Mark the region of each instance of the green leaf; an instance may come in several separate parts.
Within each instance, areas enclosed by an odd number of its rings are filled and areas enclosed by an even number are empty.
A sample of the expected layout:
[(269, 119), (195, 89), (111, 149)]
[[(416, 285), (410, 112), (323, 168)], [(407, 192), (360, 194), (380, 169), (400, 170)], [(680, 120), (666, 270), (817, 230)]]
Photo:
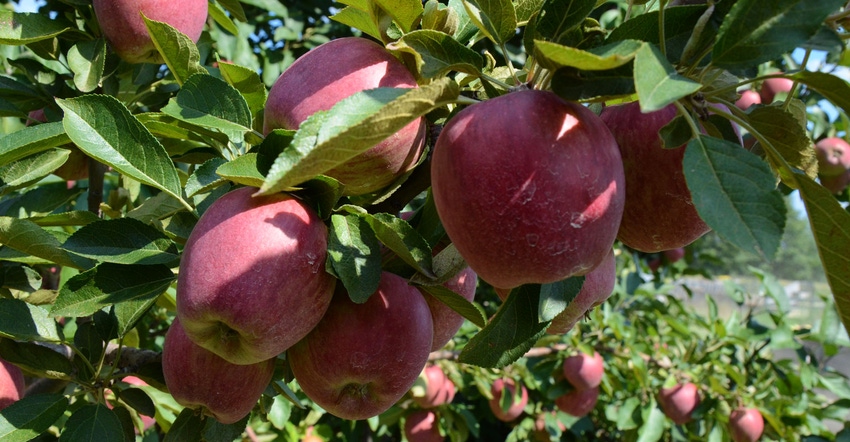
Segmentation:
[(123, 428), (120, 420), (114, 412), (102, 404), (88, 404), (74, 411), (68, 419), (60, 436), (59, 442), (96, 441), (112, 441), (123, 440)]
[(179, 85), (183, 85), (192, 75), (200, 73), (205, 74), (207, 72), (200, 63), (200, 54), (196, 45), (190, 38), (167, 23), (151, 20), (141, 14), (152, 41)]
[(412, 89), (380, 88), (359, 92), (339, 102), (328, 111), (316, 113), (302, 123), (292, 142), (275, 161), (268, 174), (259, 194), (271, 194), (293, 187), (326, 171), (367, 150), (382, 140), (394, 134), (414, 120), (449, 101), (456, 99), (459, 95), (458, 85), (449, 78), (441, 78), (426, 86)]
[(775, 187), (775, 179), (767, 164), (755, 155), (735, 144), (722, 140), (701, 135), (687, 145), (683, 162), (686, 181), (696, 208), (701, 218), (725, 240), (746, 251), (771, 260), (779, 247), (786, 218), (786, 207), (781, 195)]
[(833, 104), (839, 107), (846, 113), (850, 113), (850, 83), (843, 79), (832, 74), (824, 72), (816, 72), (803, 70), (796, 73), (789, 77), (804, 84), (809, 88), (814, 90), (823, 96)]
[(546, 0), (516, 0), (514, 3), (518, 24), (520, 26), (525, 26), (532, 17), (539, 12)]
[(185, 187), (185, 191), (188, 197), (192, 197), (198, 194), (207, 192), (224, 183), (224, 179), (216, 173), (216, 170), (228, 161), (221, 158), (212, 158), (196, 168), (192, 174), (188, 179)]
[(0, 165), (4, 165), (9, 163), (46, 150), (64, 145), (70, 141), (61, 122), (53, 122), (30, 126), (10, 134), (0, 137)]
[(400, 39), (388, 45), (388, 49), (412, 54), (415, 58), (417, 68), (423, 78), (436, 78), (444, 75), (451, 71), (463, 72), (474, 76), (479, 76), (483, 67), (483, 58), (475, 51), (461, 44), (456, 40), (445, 33), (431, 30), (417, 30), (405, 35)]
[(538, 322), (545, 322), (552, 321), (555, 317), (566, 309), (569, 304), (573, 301), (580, 291), (585, 280), (584, 276), (577, 276), (568, 278), (558, 282), (541, 285), (538, 312)]
[(401, 29), (405, 33), (411, 32), (417, 24), (424, 10), (423, 5), (421, 0), (370, 0), (381, 8), (381, 10), (388, 14)]
[(77, 210), (79, 211), (73, 211), (60, 213), (56, 213), (43, 216), (32, 217), (28, 220), (42, 227), (61, 226), (82, 226), (101, 219), (96, 216), (93, 212)]
[(126, 107), (113, 97), (102, 95), (88, 95), (65, 100), (56, 100), (65, 113), (63, 122), (66, 131), (73, 142), (89, 156), (142, 183), (159, 189), (182, 201), (182, 188), (179, 177), (171, 160), (160, 143), (153, 136), (129, 111)]
[(0, 358), (16, 365), (26, 372), (39, 377), (54, 379), (70, 380), (74, 378), (75, 370), (67, 355), (46, 347), (40, 344), (20, 342), (7, 339), (0, 339)]
[(0, 336), (23, 341), (52, 342), (59, 342), (61, 338), (55, 322), (48, 314), (47, 310), (20, 300), (0, 298)]
[(241, 93), (247, 104), (252, 115), (258, 115), (263, 111), (267, 96), (267, 90), (260, 76), (254, 71), (248, 68), (231, 63), (219, 62), (219, 69), (223, 78), (232, 86)]
[(540, 285), (528, 284), (513, 290), (510, 295), (501, 306), (489, 323), (468, 342), (459, 355), (459, 362), (487, 368), (503, 368), (514, 362), (524, 355), (545, 332), (550, 322), (538, 322), (538, 311), (540, 292)]
[(483, 33), (491, 40), (498, 45), (505, 43), (512, 38), (516, 34), (517, 22), (517, 18), (513, 3), (509, 0), (463, 0), (463, 4), (471, 20), (478, 28)]
[[(246, 22), (247, 18), (241, 4), (239, 0), (217, 0), (216, 4), (218, 4), (231, 14), (235, 19), (242, 22)], [(286, 14), (286, 9), (278, 3), (277, 8), (281, 8)], [(244, 2), (247, 4), (256, 4), (248, 0)]]
[(574, 0), (570, 1), (554, 0), (547, 0), (540, 10), (535, 25), (535, 38), (555, 42), (559, 42), (562, 36), (563, 36), (580, 25), (596, 6), (596, 0)]
[(58, 239), (50, 233), (31, 221), (3, 216), (0, 220), (0, 242), (4, 245), (29, 255), (41, 258), (60, 265), (76, 268), (82, 268), (75, 261), (72, 256), (63, 249)]
[(543, 67), (554, 70), (564, 67), (572, 67), (580, 70), (595, 71), (609, 70), (623, 66), (634, 60), (637, 51), (643, 47), (643, 43), (632, 40), (625, 40), (599, 47), (593, 48), (587, 51), (540, 40), (536, 40), (534, 45), (535, 57)]
[(254, 153), (248, 153), (230, 161), (225, 163), (217, 168), (216, 173), (223, 178), (237, 183), (252, 187), (259, 187), (263, 185), (265, 178), (258, 170), (258, 154)]
[[(649, 408), (648, 416), (645, 417), (643, 424), (638, 431), (639, 438), (638, 436), (637, 442), (655, 442), (661, 440), (665, 431), (665, 424), (666, 416), (656, 404), (654, 400), (652, 400), (648, 408)], [(646, 413), (646, 407), (643, 412)]]
[(635, 88), (639, 97), (641, 110), (645, 113), (660, 110), (679, 99), (690, 95), (698, 91), (702, 85), (678, 74), (671, 64), (664, 57), (658, 48), (650, 44), (645, 44), (636, 52), (633, 69), (641, 75), (635, 75)]
[(330, 17), (332, 19), (344, 25), (357, 29), (370, 36), (380, 41), (383, 41), (381, 32), (377, 25), (373, 20), (372, 16), (367, 12), (350, 6), (346, 6)]
[(0, 412), (0, 440), (8, 442), (23, 442), (30, 441), (46, 431), (62, 417), (69, 404), (68, 398), (61, 394), (40, 394), (22, 398), (1, 411)]
[(92, 269), (74, 276), (64, 284), (50, 312), (51, 316), (65, 316), (78, 317), (90, 315), (108, 306), (134, 300), (145, 300), (154, 299), (167, 290), (176, 277), (170, 269), (163, 265), (124, 265), (105, 263)]
[(431, 296), (433, 296), (456, 312), (480, 328), (485, 327), (487, 322), (485, 312), (475, 304), (469, 301), (459, 294), (441, 285), (421, 285), (416, 287)]
[(206, 419), (203, 434), (203, 438), (204, 442), (232, 442), (241, 439), (246, 429), (248, 421), (251, 417), (249, 413), (243, 419), (231, 424), (223, 424), (214, 419)]
[(85, 93), (92, 92), (99, 86), (102, 79), (105, 67), (106, 57), (106, 44), (104, 40), (99, 39), (88, 41), (83, 41), (72, 46), (67, 55), (69, 67), (74, 74), (74, 83), (78, 90)]
[(810, 178), (816, 176), (816, 166), (817, 160), (813, 145), (804, 126), (790, 113), (784, 107), (774, 106), (753, 106), (747, 116), (748, 122), (761, 134), (769, 140), (782, 158), (777, 158), (772, 151), (764, 149), (772, 168), (783, 174), (783, 179), (789, 182), (789, 177), (785, 176), (788, 172), (783, 172), (783, 160), (793, 167), (810, 173)]
[(155, 405), (148, 394), (140, 388), (128, 387), (130, 388), (123, 388), (117, 391), (117, 396), (135, 410), (141, 414), (148, 416), (154, 416), (156, 411)]
[[(664, 31), (667, 60), (678, 61), (693, 34), (698, 22), (707, 8), (703, 6), (694, 6), (670, 8), (665, 9)], [(627, 40), (635, 40), (658, 45), (660, 41), (659, 11), (652, 11), (633, 17), (614, 29), (606, 39), (606, 43)]]
[(52, 149), (52, 150), (41, 152), (0, 167), (0, 180), (2, 180), (2, 185), (0, 185), (0, 193), (3, 193), (26, 186), (31, 183), (44, 177), (64, 164), (70, 155), (70, 151), (66, 149)]
[(357, 214), (344, 215), (336, 214), (331, 217), (328, 244), (328, 259), (334, 272), (344, 285), (352, 301), (361, 304), (367, 301), (370, 296), (377, 290), (381, 275), (381, 261), (379, 241), (365, 218)]
[(200, 442), (202, 439), (204, 425), (204, 421), (201, 414), (190, 408), (184, 408), (180, 413), (165, 436), (162, 442)]
[(367, 221), (379, 240), (409, 265), (419, 272), (433, 277), (431, 249), (426, 241), (405, 221), (388, 213), (379, 213), (374, 215), (366, 214), (362, 215)]
[(208, 14), (218, 25), (231, 34), (235, 36), (239, 36), (239, 28), (231, 18), (227, 14), (227, 13), (218, 2), (210, 2), (208, 6)]
[(37, 13), (16, 13), (6, 9), (0, 9), (0, 44), (6, 45), (17, 46), (24, 45), (44, 40), (51, 39), (63, 33), (74, 29), (72, 25), (62, 18), (52, 19), (45, 15)]
[(121, 218), (92, 223), (80, 228), (65, 241), (63, 248), (74, 254), (100, 261), (121, 264), (166, 264), (175, 262), (180, 257), (176, 246), (170, 239), (157, 229), (133, 218)]
[(555, 72), (552, 78), (551, 85), (553, 92), (566, 100), (573, 101), (589, 100), (601, 97), (626, 96), (635, 94), (635, 86), (633, 66), (628, 65), (607, 71), (586, 71), (578, 73), (571, 69), (560, 69)]
[(784, 54), (805, 43), (818, 33), (822, 24), (829, 14), (837, 11), (845, 2), (841, 0), (776, 0), (768, 2), (761, 0), (739, 0), (732, 8), (720, 28), (718, 37), (712, 51), (712, 64), (729, 69), (741, 69), (751, 67), (780, 57)]
[(252, 131), (252, 115), (247, 103), (238, 90), (224, 81), (208, 75), (194, 75), (186, 81), (178, 94), (163, 108), (162, 112), (175, 118), (196, 125), (220, 130), (225, 133), (232, 132), (240, 134)]

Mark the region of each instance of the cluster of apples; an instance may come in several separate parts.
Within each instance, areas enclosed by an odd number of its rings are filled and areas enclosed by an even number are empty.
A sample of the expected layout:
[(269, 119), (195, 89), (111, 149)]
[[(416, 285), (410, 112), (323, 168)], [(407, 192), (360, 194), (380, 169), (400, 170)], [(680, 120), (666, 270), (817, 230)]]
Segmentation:
[(567, 358), (563, 361), (562, 371), (565, 379), (569, 382), (573, 389), (555, 400), (556, 406), (562, 411), (573, 416), (582, 417), (590, 413), (597, 403), (600, 390), (599, 389), (604, 373), (604, 360), (598, 352), (594, 352), (592, 356), (582, 352)]
[(439, 365), (428, 365), (419, 376), (425, 388), (411, 390), (413, 403), (418, 407), (406, 416), (403, 429), (408, 442), (440, 442), (446, 439), (441, 433), (439, 423), (439, 416), (436, 410), (440, 406), (451, 403), (456, 393), (456, 386), (448, 377)]
[[(658, 395), (658, 402), (665, 415), (678, 425), (684, 425), (691, 421), (694, 413), (701, 401), (698, 386), (692, 382), (683, 382), (673, 386), (662, 388)], [(729, 433), (733, 442), (756, 442), (761, 436), (764, 430), (764, 420), (760, 411), (756, 408), (742, 406), (735, 409), (729, 416)]]

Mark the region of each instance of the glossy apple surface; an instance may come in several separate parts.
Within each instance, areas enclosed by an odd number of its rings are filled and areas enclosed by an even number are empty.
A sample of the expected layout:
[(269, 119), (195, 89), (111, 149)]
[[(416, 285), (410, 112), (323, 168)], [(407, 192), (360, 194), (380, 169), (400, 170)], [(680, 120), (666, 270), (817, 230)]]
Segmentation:
[(25, 387), (25, 380), (22, 372), (17, 366), (1, 359), (0, 360), (0, 411), (17, 401), (24, 395)]
[(762, 103), (761, 95), (757, 92), (753, 90), (746, 90), (741, 93), (741, 97), (734, 103), (737, 107), (743, 110), (747, 109), (753, 105)]
[(753, 408), (740, 408), (733, 411), (730, 416), (730, 434), (734, 442), (755, 442), (759, 440), (764, 430), (764, 420), (760, 410)]
[(581, 353), (566, 358), (563, 362), (562, 371), (566, 380), (577, 390), (584, 390), (594, 388), (599, 386), (602, 380), (604, 373), (604, 360), (598, 352), (594, 352), (593, 356)]
[(440, 434), (439, 421), (437, 415), (433, 411), (427, 410), (419, 410), (409, 414), (405, 419), (404, 430), (408, 442), (440, 442), (446, 439)]
[(791, 92), (790, 91), (793, 85), (793, 80), (786, 78), (770, 78), (763, 81), (760, 91), (762, 104), (769, 104), (773, 102), (778, 94)]

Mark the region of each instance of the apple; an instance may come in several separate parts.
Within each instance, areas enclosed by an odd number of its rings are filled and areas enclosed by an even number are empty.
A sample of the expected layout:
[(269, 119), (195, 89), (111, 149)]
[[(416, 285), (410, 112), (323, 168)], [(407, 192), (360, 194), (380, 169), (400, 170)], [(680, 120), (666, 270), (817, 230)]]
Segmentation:
[(760, 438), (764, 430), (764, 420), (760, 411), (755, 408), (738, 408), (731, 413), (730, 418), (730, 431), (731, 437), (734, 442), (755, 442)]
[(668, 388), (662, 388), (658, 396), (658, 400), (663, 412), (675, 423), (679, 425), (685, 424), (691, 420), (691, 415), (698, 405), (700, 400), (699, 392), (696, 384), (690, 383), (679, 384)]
[(592, 388), (581, 390), (575, 389), (555, 399), (555, 403), (559, 410), (576, 417), (581, 417), (585, 416), (591, 412), (597, 403), (600, 390), (598, 386)]
[[(434, 338), (432, 344), (431, 351), (435, 351), (444, 347), (456, 334), (464, 322), (464, 317), (436, 298), (426, 294), (425, 298), (429, 306), (431, 312), (434, 325)], [(470, 302), (473, 301), (476, 291), (477, 275), (470, 267), (466, 267), (443, 285), (447, 288), (459, 294)]]
[(166, 385), (170, 393), (179, 404), (192, 409), (199, 409), (204, 414), (214, 418), (223, 424), (235, 423), (250, 413), (271, 380), (274, 370), (275, 360), (271, 359), (250, 365), (236, 365), (197, 345), (190, 339), (181, 325), (179, 318), (175, 318), (167, 331), (162, 351), (162, 369)]
[(669, 263), (674, 263), (680, 261), (685, 256), (686, 252), (684, 248), (681, 247), (673, 249), (663, 251), (664, 258), (665, 257)]
[(840, 175), (833, 177), (820, 176), (819, 178), (821, 185), (822, 185), (833, 193), (838, 194), (842, 193), (847, 187), (850, 183), (850, 169), (844, 173)]
[(574, 299), (567, 306), (564, 311), (555, 317), (546, 332), (550, 334), (564, 334), (570, 331), (586, 314), (609, 298), (613, 291), (616, 283), (616, 260), (612, 249), (601, 263), (594, 269), (585, 275), (585, 279), (581, 289)]
[(235, 364), (253, 364), (273, 358), (303, 338), (319, 321), (330, 303), (336, 279), (326, 272), (327, 229), (314, 210), (301, 201), (287, 194), (253, 197), (256, 188), (245, 187), (230, 192), (217, 200), (205, 211), (189, 236), (182, 255), (177, 290), (177, 313), (189, 337), (196, 343)]
[(763, 81), (760, 91), (761, 102), (765, 104), (769, 104), (773, 102), (777, 95), (790, 92), (794, 84), (793, 80), (786, 78), (770, 78)]
[(453, 382), (448, 378), (440, 367), (436, 365), (427, 365), (423, 371), (420, 377), (425, 379), (425, 392), (424, 396), (413, 396), (413, 401), (422, 408), (431, 408), (450, 403), (453, 399), (456, 392), (456, 388)]
[(550, 91), (525, 90), (514, 92), (471, 105), (458, 113), (443, 128), (434, 147), (431, 168), (432, 191), (438, 214), (449, 237), (468, 264), (481, 278), (497, 288), (510, 289), (528, 283), (549, 283), (589, 272), (603, 260), (613, 244), (620, 221), (625, 197), (622, 164), (615, 140), (599, 118), (584, 106), (565, 101)]
[(815, 152), (817, 157), (819, 169), (819, 175), (826, 177), (834, 177), (845, 173), (850, 167), (850, 144), (842, 138), (836, 137), (829, 137), (819, 140), (815, 145)]
[(682, 163), (685, 151), (684, 145), (674, 149), (664, 149), (662, 141), (658, 134), (659, 130), (676, 116), (678, 110), (672, 105), (651, 113), (642, 113), (638, 102), (606, 107), (600, 115), (618, 142), (622, 156), (626, 180), (625, 207), (617, 238), (630, 248), (649, 253), (687, 246), (710, 230), (697, 212), (685, 180)]
[(419, 410), (411, 413), (406, 417), (404, 425), (404, 432), (409, 442), (442, 442), (446, 438), (440, 434), (439, 421), (438, 417), (433, 411), (427, 410)]
[(154, 45), (143, 20), (142, 14), (150, 20), (164, 22), (186, 35), (194, 42), (199, 41), (208, 13), (208, 0), (93, 0), (92, 5), (102, 32), (116, 54), (128, 63), (162, 63), (163, 59)]
[(757, 92), (749, 89), (741, 92), (741, 97), (734, 103), (738, 108), (742, 110), (747, 110), (751, 106), (757, 104), (761, 104), (762, 100), (761, 95)]
[[(307, 118), (318, 111), (328, 110), (341, 100), (360, 91), (381, 87), (402, 88), (418, 87), (415, 78), (405, 66), (381, 45), (364, 38), (347, 37), (333, 40), (316, 47), (302, 56), (283, 72), (270, 89), (264, 112), (264, 135), (278, 128), (294, 130)], [(389, 185), (415, 165), (424, 147), (426, 127), (424, 118), (419, 118), (366, 151), (324, 173), (343, 183), (345, 195), (361, 195), (375, 192)]]
[(300, 439), (300, 442), (325, 442), (325, 440), (320, 436), (314, 433), (315, 428), (313, 426), (309, 426), (306, 431), (304, 437)]
[(563, 362), (562, 370), (565, 378), (576, 390), (585, 390), (594, 388), (600, 385), (604, 372), (604, 360), (598, 352), (594, 352), (593, 356), (581, 353), (566, 358)]
[[(528, 392), (525, 386), (520, 384), (520, 396), (517, 400), (516, 393), (517, 385), (514, 380), (509, 378), (505, 379), (499, 378), (491, 386), (491, 391), (493, 398), (489, 400), (489, 407), (496, 418), (505, 422), (509, 422), (514, 420), (521, 415), (528, 402)], [(501, 403), (503, 395), (507, 393), (510, 395), (511, 403), (507, 410), (503, 409)]]
[[(89, 157), (73, 144), (61, 146), (70, 151), (69, 156), (64, 164), (52, 173), (67, 181), (74, 181), (88, 178), (89, 172)], [(29, 126), (35, 122), (42, 123), (48, 122), (48, 119), (43, 108), (29, 112), (25, 126)], [(69, 188), (73, 187), (69, 185)]]
[(0, 359), (0, 410), (4, 409), (24, 396), (25, 388), (25, 380), (22, 371), (15, 365)]
[(417, 288), (410, 286), (404, 278), (384, 271), (377, 290), (363, 305), (352, 302), (342, 283), (338, 285), (329, 308), (319, 324), (304, 338), (288, 350), (287, 355), (293, 375), (306, 395), (325, 410), (338, 417), (351, 420), (367, 419), (385, 411), (399, 400), (411, 388), (428, 361), (433, 335), (433, 324), (427, 302)]

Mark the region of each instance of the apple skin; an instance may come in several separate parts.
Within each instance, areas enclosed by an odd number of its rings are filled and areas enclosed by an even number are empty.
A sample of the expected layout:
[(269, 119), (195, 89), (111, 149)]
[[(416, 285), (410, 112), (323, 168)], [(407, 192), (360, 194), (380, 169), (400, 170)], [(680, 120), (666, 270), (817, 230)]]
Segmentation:
[(665, 257), (669, 263), (674, 263), (679, 261), (684, 258), (686, 252), (684, 248), (680, 247), (678, 248), (672, 249), (664, 251), (663, 253)]
[(598, 386), (591, 388), (582, 390), (576, 389), (569, 392), (555, 399), (555, 403), (559, 410), (576, 417), (583, 417), (590, 413), (594, 408), (597, 402), (600, 391)]
[[(425, 298), (431, 311), (434, 325), (434, 338), (432, 344), (431, 351), (435, 351), (444, 347), (456, 334), (464, 322), (464, 317), (439, 300), (432, 296), (425, 294)], [(477, 281), (477, 275), (470, 267), (466, 267), (443, 285), (447, 288), (459, 294), (470, 302), (474, 299)]]
[[(70, 154), (65, 163), (52, 173), (67, 181), (74, 181), (88, 178), (89, 172), (89, 157), (73, 144), (68, 144), (61, 147), (70, 150)], [(33, 122), (46, 123), (48, 121), (44, 108), (32, 111), (28, 115), (26, 126), (30, 126)]]
[(433, 411), (427, 410), (418, 410), (407, 415), (404, 426), (404, 432), (407, 438), (408, 442), (442, 442), (446, 438), (440, 434), (439, 421), (438, 417)]
[(491, 391), (493, 398), (488, 402), (491, 410), (495, 417), (504, 422), (511, 422), (520, 416), (528, 402), (528, 391), (524, 385), (520, 385), (521, 391), (519, 400), (512, 403), (508, 410), (501, 409), (501, 398), (506, 391), (515, 400), (516, 385), (515, 381), (509, 378), (505, 379), (499, 379), (495, 380), (491, 387)]
[(682, 425), (690, 421), (693, 412), (700, 402), (700, 398), (698, 389), (696, 385), (692, 383), (684, 383), (671, 387), (662, 389), (659, 393), (658, 400), (663, 412), (676, 424)]
[(826, 177), (833, 177), (838, 176), (846, 172), (850, 167), (850, 145), (844, 139), (837, 137), (830, 137), (819, 140), (815, 145), (815, 152), (817, 157), (819, 168), (819, 175)]
[(614, 139), (599, 118), (584, 106), (564, 101), (550, 91), (526, 90), (511, 93), (469, 106), (461, 111), (444, 126), (435, 145), (431, 168), (432, 191), (439, 216), (450, 239), (478, 276), (497, 288), (510, 289), (528, 283), (548, 283), (587, 273), (598, 265), (611, 249), (621, 218), (625, 195), (622, 162)]
[(577, 390), (585, 390), (594, 388), (600, 386), (604, 372), (604, 360), (598, 352), (594, 352), (593, 356), (582, 353), (568, 357), (563, 362), (562, 369), (565, 379)]
[(288, 350), (287, 355), (294, 376), (307, 396), (331, 414), (344, 419), (359, 420), (375, 416), (387, 410), (409, 391), (427, 363), (433, 335), (433, 325), (428, 305), (420, 292), (403, 278), (384, 271), (376, 292), (363, 304), (353, 303), (343, 285), (338, 285), (329, 308), (320, 323), (303, 339)]
[(181, 325), (179, 318), (175, 318), (167, 332), (163, 346), (162, 361), (163, 376), (169, 391), (176, 401), (183, 406), (194, 409), (201, 409), (204, 414), (214, 418), (223, 424), (235, 423), (250, 413), (273, 377), (275, 360), (271, 359), (250, 365), (238, 365), (232, 364), (192, 342)]
[(823, 176), (819, 177), (820, 183), (831, 192), (834, 194), (839, 194), (843, 192), (850, 184), (850, 170), (846, 170), (843, 174), (833, 177), (827, 177)]
[(177, 291), (177, 313), (187, 333), (194, 342), (235, 364), (252, 364), (273, 358), (303, 338), (321, 319), (331, 300), (336, 279), (326, 272), (327, 228), (312, 208), (286, 194), (251, 197), (258, 189), (247, 187), (232, 191), (215, 201), (203, 214), (188, 238), (181, 261)]
[(194, 42), (198, 41), (207, 18), (208, 0), (93, 0), (93, 7), (103, 34), (117, 55), (129, 63), (162, 63), (163, 59), (155, 47), (144, 23), (142, 14), (151, 20), (164, 22), (186, 35)]
[[(360, 91), (381, 87), (412, 88), (417, 87), (416, 80), (403, 64), (381, 45), (364, 38), (347, 37), (333, 40), (311, 50), (295, 61), (276, 81), (269, 92), (264, 115), (264, 135), (278, 128), (296, 130), (304, 120), (318, 111), (328, 110), (341, 100)], [(371, 193), (386, 187), (415, 165), (423, 149), (426, 135), (426, 126), (424, 118), (419, 118), (371, 148), (324, 173), (346, 185), (343, 191), (345, 195), (361, 195)]]
[(738, 408), (731, 413), (730, 418), (730, 433), (731, 437), (734, 442), (755, 442), (759, 440), (764, 430), (764, 420), (760, 411), (755, 408)]
[(762, 104), (768, 104), (772, 103), (777, 95), (781, 93), (786, 93), (790, 92), (794, 82), (790, 79), (786, 78), (770, 78), (763, 81), (759, 92), (761, 97)]
[(550, 334), (566, 334), (595, 307), (605, 302), (611, 295), (616, 284), (616, 260), (612, 249), (602, 262), (594, 269), (585, 275), (585, 279), (580, 291), (573, 300), (563, 311), (555, 317), (546, 331)]
[(24, 396), (25, 388), (25, 380), (22, 371), (15, 365), (4, 360), (0, 359), (0, 410), (4, 409)]
[(453, 382), (446, 376), (441, 367), (434, 365), (428, 365), (423, 371), (422, 376), (424, 377), (426, 386), (424, 396), (414, 396), (412, 401), (422, 408), (432, 408), (452, 402), (456, 392), (456, 388)]
[(761, 104), (762, 100), (760, 94), (753, 90), (746, 90), (741, 92), (741, 97), (734, 103), (738, 108), (742, 110), (746, 110), (750, 107), (756, 104)]
[(630, 248), (648, 253), (652, 253), (687, 246), (710, 230), (697, 212), (686, 183), (682, 164), (685, 151), (684, 145), (674, 149), (665, 149), (657, 132), (677, 115), (676, 107), (672, 105), (651, 113), (642, 114), (638, 102), (606, 107), (601, 114), (601, 118), (607, 125), (618, 142), (622, 156), (626, 180), (625, 208), (617, 238)]

